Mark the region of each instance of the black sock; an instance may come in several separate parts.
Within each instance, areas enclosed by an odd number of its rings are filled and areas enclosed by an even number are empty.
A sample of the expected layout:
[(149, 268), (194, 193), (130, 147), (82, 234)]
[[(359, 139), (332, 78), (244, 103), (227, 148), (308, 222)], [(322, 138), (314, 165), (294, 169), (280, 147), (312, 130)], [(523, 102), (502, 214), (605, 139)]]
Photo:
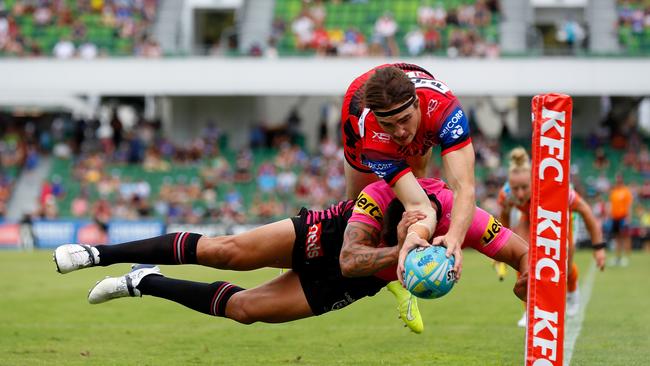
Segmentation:
[(202, 235), (194, 233), (182, 232), (177, 233), (172, 233), (152, 238), (144, 239), (116, 245), (100, 245), (95, 247), (99, 252), (99, 266), (107, 266), (116, 263), (137, 263), (160, 264), (196, 264), (196, 251), (198, 240)]
[(226, 305), (231, 296), (244, 289), (226, 282), (203, 283), (169, 278), (162, 276), (151, 275), (143, 277), (137, 287), (143, 295), (149, 295), (167, 299), (175, 302), (202, 313), (215, 316), (225, 317), (225, 313)]

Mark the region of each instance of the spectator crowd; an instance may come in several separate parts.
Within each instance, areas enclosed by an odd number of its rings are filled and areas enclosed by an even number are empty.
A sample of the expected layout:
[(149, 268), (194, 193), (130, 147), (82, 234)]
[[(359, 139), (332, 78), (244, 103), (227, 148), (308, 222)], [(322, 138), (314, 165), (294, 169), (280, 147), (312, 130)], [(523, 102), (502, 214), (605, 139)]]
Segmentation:
[(52, 56), (63, 59), (75, 58), (92, 59), (99, 57), (121, 55), (134, 55), (146, 57), (161, 57), (161, 47), (150, 37), (150, 31), (156, 16), (158, 0), (0, 0), (0, 56), (34, 57), (43, 56)]

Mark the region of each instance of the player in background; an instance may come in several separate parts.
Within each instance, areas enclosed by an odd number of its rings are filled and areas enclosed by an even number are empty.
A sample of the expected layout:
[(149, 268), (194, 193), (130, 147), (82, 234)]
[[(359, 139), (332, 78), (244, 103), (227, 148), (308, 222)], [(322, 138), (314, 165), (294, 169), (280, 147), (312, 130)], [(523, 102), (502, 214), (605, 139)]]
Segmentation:
[(616, 256), (614, 265), (619, 265), (624, 267), (628, 265), (632, 245), (629, 230), (630, 215), (633, 198), (631, 191), (625, 184), (622, 174), (616, 174), (615, 183), (610, 192), (609, 200), (610, 206), (611, 231), (614, 237)]
[[(513, 227), (513, 231), (524, 238), (529, 239), (531, 184), (531, 164), (526, 149), (519, 147), (512, 150), (509, 155), (509, 168), (508, 181), (500, 191), (498, 201), (502, 209), (499, 220), (509, 228), (512, 209), (518, 210), (520, 214), (519, 222)], [(600, 226), (590, 207), (573, 188), (570, 188), (569, 197), (569, 211), (579, 213), (584, 221), (592, 242), (593, 254), (597, 267), (602, 271), (605, 266), (606, 246)], [(568, 316), (575, 316), (579, 309), (580, 302), (578, 284), (578, 267), (573, 260), (574, 249), (572, 222), (572, 218), (569, 224), (568, 243), (567, 305), (566, 312)], [(521, 327), (526, 325), (525, 313), (518, 323)]]
[[(132, 271), (121, 277), (108, 277), (98, 282), (88, 294), (89, 302), (95, 304), (122, 297), (149, 295), (167, 299), (208, 315), (226, 317), (245, 324), (259, 321), (273, 323), (291, 321), (340, 309), (365, 296), (372, 296), (389, 282), (395, 280), (401, 251), (410, 250), (404, 244), (408, 227), (427, 215), (416, 211), (406, 212), (386, 183), (380, 181), (367, 187), (358, 200), (342, 201), (323, 211), (311, 211), (303, 208), (297, 216), (266, 225), (241, 234), (209, 238), (193, 233), (175, 233), (122, 244), (91, 247), (79, 244), (64, 244), (55, 250), (54, 259), (59, 272), (66, 273), (87, 267), (136, 262), (163, 264), (198, 264), (214, 268), (243, 271), (265, 267), (290, 268), (278, 277), (253, 289), (244, 289), (227, 282), (201, 283), (164, 277), (157, 266), (135, 266)], [(493, 258), (507, 263), (517, 270), (527, 272), (527, 243), (509, 230), (496, 224), (493, 217), (477, 207), (472, 217), (472, 225), (462, 245), (472, 247)], [(430, 204), (440, 219), (435, 222), (435, 235), (443, 235), (450, 228), (449, 216), (453, 206), (453, 193), (438, 179), (426, 179), (420, 181), (431, 200)], [(526, 281), (518, 281), (512, 291), (521, 299), (526, 299)], [(376, 204), (373, 209), (360, 203), (362, 197)]]
[[(475, 206), (474, 150), (471, 142), (467, 118), (458, 101), (449, 88), (421, 67), (411, 64), (400, 63), (389, 65), (381, 65), (356, 78), (346, 92), (342, 108), (342, 130), (345, 160), (344, 165), (347, 197), (355, 198), (369, 183), (383, 179), (392, 189), (407, 211), (418, 210), (425, 213), (426, 217), (409, 227), (408, 246), (416, 244), (422, 245), (431, 240), (434, 245), (443, 245), (447, 247), (447, 256), (454, 255), (456, 277), (460, 279), (462, 268), (462, 257), (461, 244), (470, 225)], [(444, 235), (433, 237), (435, 217), (426, 195), (417, 182), (416, 177), (425, 177), (427, 164), (431, 158), (432, 146), (440, 145), (445, 177), (454, 193), (454, 208), (449, 229)], [(391, 283), (387, 288), (397, 297), (400, 316), (410, 329), (420, 334), (424, 328), (415, 298), (398, 283)]]

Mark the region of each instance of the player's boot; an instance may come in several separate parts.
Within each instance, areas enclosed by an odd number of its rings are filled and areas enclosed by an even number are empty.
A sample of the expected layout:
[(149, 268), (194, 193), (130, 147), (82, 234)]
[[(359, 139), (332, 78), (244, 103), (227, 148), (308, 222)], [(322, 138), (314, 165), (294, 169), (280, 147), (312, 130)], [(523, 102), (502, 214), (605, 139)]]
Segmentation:
[(415, 297), (401, 285), (399, 281), (391, 281), (386, 287), (395, 297), (398, 303), (398, 309), (400, 317), (407, 327), (417, 334), (422, 333), (424, 329), (423, 321), (418, 308), (417, 302), (417, 298)]
[(570, 317), (577, 315), (580, 307), (580, 296), (579, 291), (577, 288), (576, 291), (572, 292), (567, 292), (566, 305), (566, 315)]
[(494, 267), (498, 277), (499, 281), (503, 281), (506, 275), (506, 264), (502, 262), (499, 262), (495, 261), (494, 263)]
[(53, 259), (57, 267), (57, 272), (64, 274), (80, 269), (90, 267), (99, 264), (99, 251), (92, 246), (79, 244), (65, 244), (56, 248), (53, 254)]
[(148, 275), (162, 275), (158, 266), (138, 264), (132, 266), (132, 270), (124, 276), (116, 277), (109, 277), (97, 282), (95, 286), (89, 291), (88, 298), (89, 303), (94, 304), (102, 303), (116, 298), (125, 297), (142, 297), (141, 293), (137, 288), (141, 280)]

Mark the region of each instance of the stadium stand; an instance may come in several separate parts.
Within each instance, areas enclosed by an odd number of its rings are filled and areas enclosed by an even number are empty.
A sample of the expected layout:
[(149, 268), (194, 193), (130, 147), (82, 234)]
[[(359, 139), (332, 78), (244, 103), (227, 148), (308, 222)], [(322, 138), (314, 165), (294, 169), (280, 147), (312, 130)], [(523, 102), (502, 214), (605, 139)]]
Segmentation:
[(499, 14), (497, 2), (493, 1), (456, 0), (435, 3), (410, 0), (380, 1), (322, 1), (306, 2), (299, 0), (281, 0), (276, 2), (272, 44), (276, 44), (279, 55), (309, 55), (314, 54), (352, 56), (391, 56), (406, 55), (417, 56), (425, 54), (456, 56), (486, 56), (493, 57), (498, 55), (498, 34)]
[(78, 57), (87, 58), (94, 58), (102, 56), (116, 56), (137, 55), (151, 57), (160, 56), (160, 49), (148, 34), (156, 15), (157, 0), (134, 1), (124, 0), (94, 0), (90, 1), (60, 0), (29, 1), (25, 0), (2, 0), (0, 4), (0, 56), (54, 56), (60, 58)]
[(623, 1), (618, 0), (618, 23), (619, 41), (626, 54), (631, 55), (649, 54), (650, 50), (650, 6), (647, 1), (636, 0), (630, 1), (629, 0)]

